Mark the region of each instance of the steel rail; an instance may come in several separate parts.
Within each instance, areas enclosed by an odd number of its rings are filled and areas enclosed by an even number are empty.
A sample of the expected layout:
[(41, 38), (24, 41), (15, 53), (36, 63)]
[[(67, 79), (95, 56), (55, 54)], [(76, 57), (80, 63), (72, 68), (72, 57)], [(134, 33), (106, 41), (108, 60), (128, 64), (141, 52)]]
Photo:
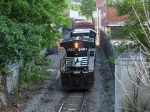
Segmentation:
[(86, 92), (84, 92), (84, 94), (81, 107), (79, 112), (82, 112), (85, 100)]
[(78, 92), (80, 93), (75, 93), (75, 96), (74, 93), (68, 93), (66, 94), (62, 103), (58, 111), (59, 112), (82, 112), (85, 100), (85, 94), (86, 96), (85, 92)]

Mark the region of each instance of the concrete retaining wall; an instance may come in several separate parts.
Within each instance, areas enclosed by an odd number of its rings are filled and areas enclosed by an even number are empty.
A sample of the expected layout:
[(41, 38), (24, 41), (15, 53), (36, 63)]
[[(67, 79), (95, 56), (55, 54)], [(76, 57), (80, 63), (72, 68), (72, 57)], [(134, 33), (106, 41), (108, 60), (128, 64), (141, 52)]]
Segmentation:
[[(114, 61), (116, 62), (115, 69), (115, 112), (122, 112), (122, 107), (125, 107), (127, 99), (128, 97), (133, 103), (134, 105), (134, 100), (132, 99), (135, 99), (134, 95), (135, 95), (134, 91), (135, 89), (138, 90), (138, 94), (137, 101), (140, 105), (141, 101), (143, 103), (147, 103), (150, 99), (150, 94), (149, 96), (150, 90), (148, 86), (149, 77), (148, 76), (147, 78), (148, 74), (145, 67), (149, 67), (148, 66), (144, 59), (142, 61), (141, 58), (134, 58), (134, 60), (130, 58), (118, 58)], [(138, 85), (137, 81), (138, 79), (140, 83)]]

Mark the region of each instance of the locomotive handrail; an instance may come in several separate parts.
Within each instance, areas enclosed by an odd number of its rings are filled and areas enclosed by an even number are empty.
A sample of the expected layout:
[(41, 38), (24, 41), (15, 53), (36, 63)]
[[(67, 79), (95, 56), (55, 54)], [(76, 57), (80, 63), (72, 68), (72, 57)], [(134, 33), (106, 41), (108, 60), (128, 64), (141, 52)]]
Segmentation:
[(65, 60), (66, 56), (66, 51), (61, 58), (60, 61), (60, 71), (61, 71), (63, 67), (66, 62)]

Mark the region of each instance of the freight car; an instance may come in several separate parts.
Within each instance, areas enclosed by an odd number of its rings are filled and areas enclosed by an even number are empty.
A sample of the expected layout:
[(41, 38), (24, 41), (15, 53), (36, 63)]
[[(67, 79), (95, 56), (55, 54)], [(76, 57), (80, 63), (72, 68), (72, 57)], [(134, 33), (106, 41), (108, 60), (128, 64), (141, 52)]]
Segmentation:
[(73, 19), (70, 19), (72, 26), (71, 25), (71, 30), (80, 29), (90, 29), (95, 30), (95, 26), (91, 23), (82, 19), (77, 19), (71, 18)]
[(62, 86), (64, 90), (74, 90), (89, 89), (93, 86), (95, 77), (95, 43), (96, 33), (94, 30), (90, 29), (74, 29), (70, 34), (70, 38), (67, 38), (63, 40), (60, 42), (60, 46), (64, 47), (66, 52), (66, 53), (62, 58), (60, 61), (60, 69)]

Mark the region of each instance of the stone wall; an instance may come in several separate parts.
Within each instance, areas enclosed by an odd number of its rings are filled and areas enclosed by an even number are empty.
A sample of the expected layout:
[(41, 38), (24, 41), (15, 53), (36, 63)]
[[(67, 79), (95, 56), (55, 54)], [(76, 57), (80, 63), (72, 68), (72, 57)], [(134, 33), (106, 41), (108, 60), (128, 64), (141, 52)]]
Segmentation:
[(7, 92), (9, 93), (13, 91), (15, 91), (13, 90), (17, 87), (19, 75), (19, 65), (14, 65), (16, 66), (11, 67), (9, 71), (11, 72), (11, 75), (6, 78), (6, 82)]
[(11, 75), (6, 77), (0, 74), (0, 108), (3, 106), (7, 106), (7, 93), (9, 93), (13, 91), (14, 91), (14, 90), (17, 86), (18, 85), (19, 73), (19, 65), (13, 65), (8, 67), (11, 74)]
[(1, 74), (0, 76), (0, 109), (2, 106), (6, 106), (7, 105), (6, 101), (7, 103), (7, 98), (5, 93), (4, 80), (3, 82), (4, 78)]

